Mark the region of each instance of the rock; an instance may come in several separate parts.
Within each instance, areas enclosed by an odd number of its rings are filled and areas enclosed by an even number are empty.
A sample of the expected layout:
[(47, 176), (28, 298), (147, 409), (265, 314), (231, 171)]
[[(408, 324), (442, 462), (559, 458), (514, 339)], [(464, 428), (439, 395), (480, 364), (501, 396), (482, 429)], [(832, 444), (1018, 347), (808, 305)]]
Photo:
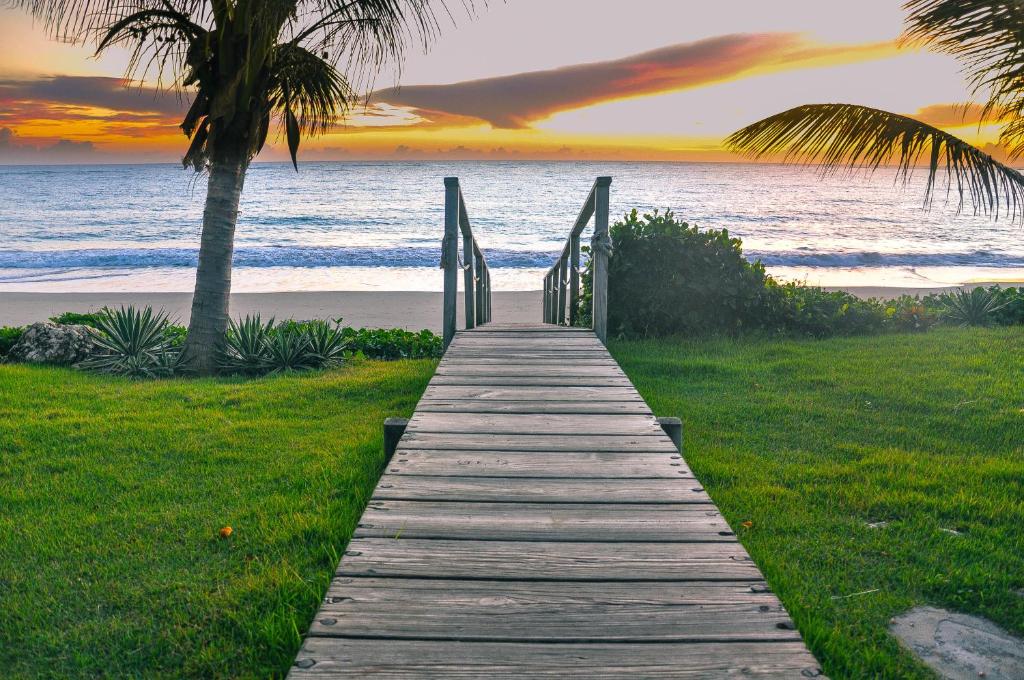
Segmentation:
[(904, 646), (935, 671), (939, 677), (950, 680), (966, 680), (970, 678), (984, 677), (996, 680), (1018, 680), (1024, 677), (1024, 641), (1011, 635), (986, 619), (931, 607), (922, 606), (913, 609), (894, 619), (890, 630)]
[(55, 364), (72, 364), (87, 358), (95, 347), (92, 332), (86, 325), (60, 325), (50, 322), (32, 324), (27, 327), (18, 342), (9, 352), (9, 358), (14, 361)]

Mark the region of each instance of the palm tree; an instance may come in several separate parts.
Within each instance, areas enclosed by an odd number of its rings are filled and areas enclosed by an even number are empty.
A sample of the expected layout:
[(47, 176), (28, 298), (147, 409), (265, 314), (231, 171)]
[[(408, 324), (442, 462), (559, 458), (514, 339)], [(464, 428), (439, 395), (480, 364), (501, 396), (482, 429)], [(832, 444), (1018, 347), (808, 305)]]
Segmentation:
[(128, 80), (155, 75), (159, 88), (180, 93), (194, 91), (194, 96), (180, 128), (191, 141), (183, 158), (184, 166), (209, 173), (195, 290), (185, 349), (185, 357), (199, 374), (214, 370), (214, 352), (224, 336), (228, 321), (233, 246), (239, 201), (248, 165), (264, 146), (273, 120), (280, 122), (294, 166), (301, 138), (326, 132), (341, 119), (357, 100), (353, 83), (369, 83), (385, 64), (399, 61), (406, 47), (415, 42), (426, 48), (439, 33), (438, 9), (447, 12), (443, 0), (136, 0), (13, 0), (13, 4), (31, 12), (55, 39), (95, 43), (98, 54), (115, 45), (129, 49)]
[[(947, 197), (955, 186), (958, 197), (957, 212), (963, 210), (965, 194), (970, 197), (974, 211), (997, 218), (1002, 208), (1014, 219), (1024, 216), (1024, 175), (955, 136), (913, 118), (853, 104), (816, 104), (801, 106), (776, 114), (736, 131), (726, 139), (726, 146), (751, 156), (817, 163), (826, 174), (843, 168), (873, 171), (883, 164), (895, 165), (898, 179), (907, 182), (914, 168), (926, 161), (929, 173), (925, 193), (925, 206), (931, 206), (938, 173), (944, 169)], [(902, 44), (924, 46), (952, 55), (962, 61), (973, 95), (986, 97), (981, 118), (1001, 125), (999, 144), (1005, 148), (1011, 162), (1024, 155), (1024, 7), (1016, 0), (907, 0), (903, 7), (908, 13)]]

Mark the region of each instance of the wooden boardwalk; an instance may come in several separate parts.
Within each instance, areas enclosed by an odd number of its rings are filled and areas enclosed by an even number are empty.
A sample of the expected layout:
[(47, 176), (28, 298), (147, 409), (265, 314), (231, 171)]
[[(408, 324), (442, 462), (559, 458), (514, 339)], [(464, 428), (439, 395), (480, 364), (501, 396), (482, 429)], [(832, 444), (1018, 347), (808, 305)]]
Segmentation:
[(549, 325), (517, 326), (491, 324), (458, 334), (439, 366), (365, 512), (290, 673), (290, 678), (543, 677), (611, 678), (817, 677), (820, 673), (788, 615), (627, 377), (592, 332)]

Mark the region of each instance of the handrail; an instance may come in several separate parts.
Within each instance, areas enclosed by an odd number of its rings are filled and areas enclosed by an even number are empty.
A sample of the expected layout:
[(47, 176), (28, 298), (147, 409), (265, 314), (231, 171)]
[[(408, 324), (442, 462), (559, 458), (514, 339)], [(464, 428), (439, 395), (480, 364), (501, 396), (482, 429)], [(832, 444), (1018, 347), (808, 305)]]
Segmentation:
[(566, 307), (568, 303), (568, 326), (576, 326), (579, 321), (580, 275), (580, 235), (594, 216), (594, 234), (591, 240), (592, 276), (592, 327), (598, 338), (604, 343), (607, 339), (608, 261), (611, 254), (611, 244), (608, 232), (610, 184), (613, 178), (604, 176), (597, 178), (568, 237), (560, 255), (544, 277), (543, 296), (543, 319), (545, 323), (566, 325)]
[[(489, 269), (486, 258), (474, 237), (457, 177), (444, 178), (445, 191), (445, 225), (441, 265), (444, 270), (443, 336), (445, 349), (451, 343), (456, 331), (457, 315), (458, 271), (462, 270), (464, 277), (465, 318), (467, 330), (488, 322), (491, 318), (491, 283)], [(462, 262), (460, 265), (458, 238), (460, 231), (462, 236)]]

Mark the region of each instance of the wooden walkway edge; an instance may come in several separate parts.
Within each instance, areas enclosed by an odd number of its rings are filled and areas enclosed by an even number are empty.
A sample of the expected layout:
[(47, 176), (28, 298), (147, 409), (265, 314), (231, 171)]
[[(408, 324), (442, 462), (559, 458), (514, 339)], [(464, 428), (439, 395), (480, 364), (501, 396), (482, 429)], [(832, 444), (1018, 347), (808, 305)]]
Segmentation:
[(288, 677), (294, 680), (322, 678), (743, 677), (774, 678), (820, 677), (820, 671), (782, 605), (629, 380), (592, 331), (562, 327), (490, 324), (457, 334), (424, 394), (358, 526)]

